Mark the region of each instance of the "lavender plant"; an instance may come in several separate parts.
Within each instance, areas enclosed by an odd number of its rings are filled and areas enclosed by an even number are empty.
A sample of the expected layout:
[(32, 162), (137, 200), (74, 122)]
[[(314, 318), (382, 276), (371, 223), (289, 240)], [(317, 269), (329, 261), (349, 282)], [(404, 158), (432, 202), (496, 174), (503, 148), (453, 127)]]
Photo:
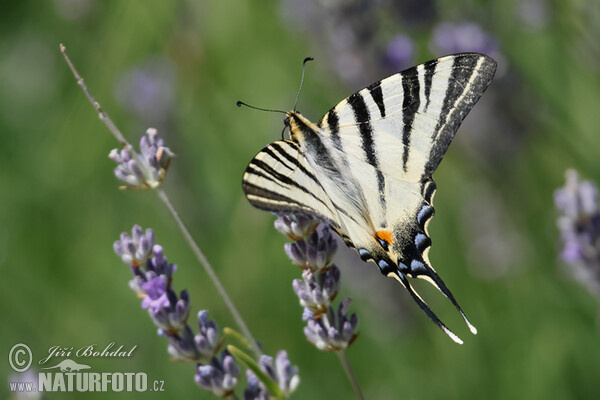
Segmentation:
[(246, 391), (254, 393), (264, 393), (265, 396), (274, 395), (278, 398), (287, 398), (297, 387), (299, 383), (298, 369), (290, 364), (285, 351), (279, 351), (273, 367), (273, 359), (263, 354), (257, 362), (238, 348), (231, 346), (221, 351), (225, 340), (219, 337), (218, 323), (208, 318), (208, 311), (202, 310), (197, 314), (198, 326), (196, 334), (188, 323), (190, 299), (187, 290), (182, 290), (178, 295), (172, 288), (173, 276), (177, 269), (177, 265), (169, 263), (160, 245), (156, 244), (152, 228), (144, 230), (138, 225), (134, 225), (131, 235), (125, 232), (120, 235), (120, 239), (114, 242), (113, 249), (123, 262), (129, 266), (133, 276), (129, 283), (130, 288), (141, 298), (141, 307), (147, 310), (150, 317), (158, 329), (158, 334), (168, 339), (168, 353), (175, 359), (196, 364), (196, 374), (194, 379), (199, 386), (222, 398), (234, 397), (241, 369), (228, 349), (235, 349), (236, 353), (245, 355), (242, 358), (244, 364), (262, 371), (259, 378), (250, 372), (257, 380), (250, 379)]
[(554, 194), (554, 203), (561, 214), (557, 222), (563, 244), (563, 249), (561, 255), (564, 261), (571, 267), (571, 271), (577, 280), (581, 282), (593, 295), (600, 296), (600, 206), (598, 202), (598, 188), (594, 182), (587, 180), (581, 180), (578, 173), (571, 169), (566, 171), (566, 185), (556, 190)]
[(237, 347), (230, 345), (219, 353), (224, 341), (219, 339), (217, 323), (208, 319), (208, 312), (203, 310), (198, 313), (198, 331), (197, 335), (188, 324), (190, 309), (190, 299), (187, 291), (183, 290), (178, 294), (172, 289), (173, 275), (177, 270), (177, 266), (168, 262), (161, 246), (156, 244), (152, 229), (143, 230), (139, 225), (133, 226), (131, 235), (124, 232), (113, 246), (114, 251), (130, 268), (133, 278), (128, 285), (142, 299), (141, 307), (146, 310), (158, 329), (158, 334), (169, 339), (168, 352), (174, 359), (196, 363), (195, 381), (201, 387), (222, 398), (237, 398), (235, 390), (241, 370), (235, 360), (239, 360), (252, 371), (258, 381), (251, 380), (248, 390), (253, 392), (260, 384), (263, 397), (285, 399), (295, 390), (299, 382), (298, 368), (292, 366), (285, 351), (279, 351), (274, 370), (271, 358), (263, 354), (215, 273), (212, 267), (194, 240), (166, 195), (159, 187), (165, 177), (173, 154), (158, 135), (156, 129), (148, 129), (140, 142), (141, 155), (137, 153), (91, 95), (84, 82), (68, 56), (65, 47), (61, 44), (61, 52), (83, 91), (98, 113), (100, 118), (123, 146), (121, 150), (113, 149), (108, 156), (118, 164), (114, 171), (116, 177), (128, 184), (121, 189), (154, 189), (173, 216), (189, 244), (219, 292), (243, 332), (243, 336), (229, 328), (238, 337), (243, 338), (244, 347), (253, 351), (259, 362)]
[(319, 225), (318, 221), (299, 215), (279, 215), (274, 224), (277, 230), (296, 242), (284, 244), (284, 250), (293, 263), (303, 270), (302, 280), (296, 278), (293, 282), (293, 287), (304, 310), (302, 318), (307, 324), (304, 329), (304, 333), (308, 341), (318, 349), (324, 351), (332, 351), (337, 354), (358, 398), (363, 398), (362, 392), (344, 350), (353, 343), (358, 335), (358, 318), (356, 314), (348, 315), (351, 299), (348, 297), (341, 302), (335, 312), (332, 303), (339, 291), (341, 274), (339, 268), (331, 262), (337, 249), (337, 243), (329, 227), (325, 225)]

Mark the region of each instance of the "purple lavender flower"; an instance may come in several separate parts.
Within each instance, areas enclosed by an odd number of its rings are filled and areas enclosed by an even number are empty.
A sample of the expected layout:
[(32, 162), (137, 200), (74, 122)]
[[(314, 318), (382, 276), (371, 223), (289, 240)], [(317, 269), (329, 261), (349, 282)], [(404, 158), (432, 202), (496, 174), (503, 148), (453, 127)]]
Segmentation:
[(216, 396), (224, 398), (231, 395), (237, 383), (237, 379), (240, 373), (240, 369), (235, 362), (233, 357), (225, 350), (221, 354), (220, 360), (213, 356), (210, 365), (199, 365), (195, 377), (196, 383), (201, 387), (211, 392)]
[(349, 297), (339, 304), (337, 313), (329, 306), (327, 314), (317, 319), (309, 312), (304, 313), (303, 318), (307, 319), (307, 325), (304, 329), (305, 336), (317, 349), (325, 351), (337, 351), (347, 348), (357, 338), (358, 319), (357, 314), (352, 314), (348, 319), (348, 311), (351, 300)]
[(121, 189), (153, 189), (159, 186), (166, 174), (171, 160), (174, 155), (169, 148), (164, 146), (164, 141), (158, 137), (156, 129), (151, 128), (146, 131), (146, 135), (141, 137), (140, 144), (141, 155), (134, 157), (125, 149), (119, 150), (114, 148), (109, 154), (109, 158), (119, 164), (114, 170), (115, 177), (129, 184)]
[[(148, 307), (148, 312), (154, 323), (160, 328), (169, 333), (175, 333), (179, 332), (186, 327), (188, 316), (189, 318), (189, 296), (186, 290), (181, 291), (179, 300), (176, 294), (172, 289), (167, 289), (163, 296), (166, 297), (167, 301), (158, 298), (155, 302), (151, 301), (145, 303), (153, 306)], [(143, 299), (148, 299), (148, 296)], [(141, 307), (144, 307), (144, 302)]]
[(248, 386), (244, 389), (244, 400), (269, 400), (269, 394), (264, 385), (249, 368), (246, 372), (247, 378), (247, 382)]
[(387, 46), (386, 57), (387, 62), (388, 62), (393, 70), (401, 70), (406, 68), (412, 64), (414, 56), (415, 50), (413, 41), (407, 35), (399, 34), (392, 37)]
[(329, 227), (323, 225), (311, 234), (308, 239), (285, 244), (284, 249), (290, 259), (302, 269), (309, 269), (318, 272), (328, 270), (331, 266), (331, 261), (337, 248), (337, 243), (331, 232)]
[(554, 194), (555, 205), (562, 214), (557, 221), (563, 242), (562, 258), (572, 266), (576, 278), (586, 285), (591, 292), (600, 295), (600, 207), (598, 203), (598, 188), (592, 181), (581, 181), (576, 170), (567, 170), (566, 175), (566, 183), (564, 187), (556, 190)]
[(431, 44), (432, 52), (436, 53), (451, 54), (463, 52), (477, 52), (490, 55), (494, 55), (498, 52), (499, 46), (497, 41), (477, 24), (473, 22), (463, 22), (458, 24), (454, 24), (447, 22), (442, 22), (435, 27)]
[(314, 232), (319, 222), (310, 218), (293, 214), (287, 214), (283, 215), (278, 215), (278, 219), (275, 220), (274, 225), (277, 230), (292, 240), (298, 241), (307, 238), (310, 234)]
[(317, 318), (326, 313), (328, 308), (337, 295), (340, 285), (340, 270), (334, 264), (329, 270), (319, 274), (314, 274), (309, 270), (305, 270), (302, 275), (303, 280), (297, 279), (293, 280), (293, 288), (300, 300), (300, 305), (305, 308), (308, 308)]
[(144, 264), (149, 257), (154, 243), (154, 234), (151, 228), (147, 228), (145, 234), (139, 225), (134, 225), (132, 229), (132, 235), (130, 236), (124, 232), (120, 235), (120, 240), (114, 241), (113, 248), (116, 254), (120, 256), (123, 262), (134, 267), (138, 267)]
[(298, 373), (298, 369), (296, 366), (292, 366), (287, 356), (287, 351), (282, 350), (277, 353), (275, 360), (275, 365), (273, 365), (273, 358), (265, 355), (260, 356), (259, 363), (261, 370), (269, 375), (274, 381), (285, 395), (287, 397), (295, 391), (300, 382), (300, 378)]
[(142, 284), (142, 289), (146, 294), (141, 305), (144, 309), (150, 308), (151, 312), (156, 313), (160, 312), (160, 309), (169, 307), (170, 303), (167, 294), (167, 284), (164, 278), (159, 276), (157, 276), (152, 279)]

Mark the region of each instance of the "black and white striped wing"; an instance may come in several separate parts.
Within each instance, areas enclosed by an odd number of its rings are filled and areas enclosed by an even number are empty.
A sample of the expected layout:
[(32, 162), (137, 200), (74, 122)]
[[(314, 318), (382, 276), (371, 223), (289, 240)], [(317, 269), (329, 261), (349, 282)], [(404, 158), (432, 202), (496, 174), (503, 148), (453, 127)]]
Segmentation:
[(252, 205), (260, 209), (283, 214), (288, 213), (299, 214), (316, 218), (333, 227), (338, 226), (337, 214), (333, 205), (299, 149), (298, 144), (290, 140), (285, 140), (272, 143), (259, 152), (248, 165), (244, 174), (242, 184), (245, 195)]
[[(427, 232), (427, 224), (434, 213), (432, 201), (436, 186), (431, 177), (444, 155), (460, 124), (488, 86), (495, 72), (496, 64), (491, 58), (478, 54), (460, 54), (445, 57), (422, 64), (377, 82), (345, 99), (327, 113), (318, 124), (321, 131), (321, 141), (329, 156), (334, 159), (344, 180), (352, 182), (340, 191), (331, 179), (323, 179), (322, 184), (333, 203), (345, 205), (346, 213), (339, 213), (342, 230), (351, 240), (346, 242), (357, 249), (362, 258), (374, 260), (383, 274), (399, 280), (407, 289), (413, 298), (435, 323), (457, 342), (462, 343), (435, 315), (408, 282), (407, 277), (423, 278), (431, 283), (452, 301), (474, 334), (477, 330), (469, 323), (451, 293), (429, 263), (428, 252), (431, 242)], [(307, 149), (307, 159), (319, 177), (327, 172), (318, 170), (323, 163), (316, 152)]]

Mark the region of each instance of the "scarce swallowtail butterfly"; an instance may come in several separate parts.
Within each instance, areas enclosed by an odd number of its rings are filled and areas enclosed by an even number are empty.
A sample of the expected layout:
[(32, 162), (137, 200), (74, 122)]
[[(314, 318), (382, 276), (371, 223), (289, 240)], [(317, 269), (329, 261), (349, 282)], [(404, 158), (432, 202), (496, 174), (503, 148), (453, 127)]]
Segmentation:
[(277, 141), (267, 146), (252, 159), (243, 175), (243, 190), (250, 203), (257, 208), (279, 214), (298, 214), (313, 217), (330, 226), (349, 247), (356, 249), (362, 259), (374, 261), (381, 273), (399, 281), (429, 318), (458, 344), (463, 342), (442, 323), (411, 285), (409, 278), (421, 278), (427, 280), (452, 302), (474, 335), (477, 330), (468, 320), (452, 294), (430, 264), (427, 253), (431, 244), (426, 227), (434, 212), (432, 202), (436, 186), (432, 177), (462, 121), (489, 85), (496, 71), (496, 62), (488, 56), (472, 53), (463, 53), (439, 58), (411, 68), (374, 83), (346, 98), (329, 111), (315, 124), (296, 111), (287, 112), (284, 121), (290, 132), (290, 139)]

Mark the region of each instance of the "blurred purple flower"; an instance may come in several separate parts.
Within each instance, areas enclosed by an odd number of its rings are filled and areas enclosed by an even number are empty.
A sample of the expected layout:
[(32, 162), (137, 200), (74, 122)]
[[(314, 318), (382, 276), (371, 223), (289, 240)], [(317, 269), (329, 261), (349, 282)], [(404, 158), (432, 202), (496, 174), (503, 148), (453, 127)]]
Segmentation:
[(496, 57), (499, 50), (499, 46), (497, 40), (485, 31), (477, 24), (473, 22), (463, 22), (458, 24), (454, 24), (447, 22), (442, 22), (434, 28), (432, 40), (430, 45), (433, 53), (451, 54), (463, 52), (478, 52)]
[(397, 34), (389, 42), (387, 46), (386, 59), (392, 69), (399, 71), (411, 66), (413, 63), (415, 52), (415, 47), (413, 42), (409, 36), (402, 34)]
[(173, 109), (174, 95), (174, 89), (176, 82), (176, 71), (171, 61), (164, 56), (152, 56), (129, 70), (120, 78), (115, 86), (116, 98), (123, 107), (137, 115), (145, 125), (164, 127)]
[(573, 267), (574, 276), (589, 288), (591, 292), (600, 295), (600, 207), (598, 203), (598, 188), (592, 181), (580, 181), (578, 173), (574, 170), (566, 170), (566, 185), (555, 191), (554, 196), (555, 205), (562, 215), (558, 218), (558, 225), (563, 243), (562, 258)]

